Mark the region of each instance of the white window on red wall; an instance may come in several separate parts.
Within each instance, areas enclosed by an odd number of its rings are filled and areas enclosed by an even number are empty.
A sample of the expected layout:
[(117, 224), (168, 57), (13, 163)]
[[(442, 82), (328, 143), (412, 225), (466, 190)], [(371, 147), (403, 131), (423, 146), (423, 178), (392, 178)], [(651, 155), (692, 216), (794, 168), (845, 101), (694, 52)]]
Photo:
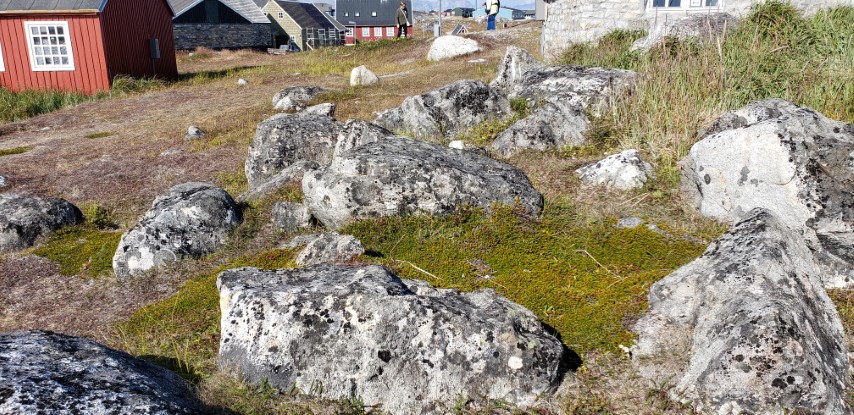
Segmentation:
[(32, 70), (37, 71), (71, 71), (75, 70), (71, 38), (69, 34), (68, 23), (64, 21), (36, 21), (24, 23)]
[(374, 30), (374, 37), (381, 37), (383, 36), (383, 32), (382, 27), (375, 27)]
[(347, 27), (346, 32), (346, 37), (353, 37), (354, 35), (354, 28), (352, 27)]
[(396, 29), (392, 26), (390, 26), (386, 28), (386, 36), (389, 37), (394, 37), (395, 35), (394, 30)]
[(365, 37), (370, 37), (370, 27), (363, 27), (362, 30), (362, 36)]

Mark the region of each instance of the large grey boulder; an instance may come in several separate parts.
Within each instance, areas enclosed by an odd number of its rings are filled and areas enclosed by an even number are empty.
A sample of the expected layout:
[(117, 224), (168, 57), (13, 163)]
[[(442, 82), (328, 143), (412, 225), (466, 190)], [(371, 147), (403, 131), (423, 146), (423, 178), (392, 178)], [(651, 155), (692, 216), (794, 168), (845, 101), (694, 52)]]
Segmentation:
[(428, 52), (427, 59), (430, 61), (439, 61), (475, 53), (481, 50), (480, 46), (475, 40), (455, 35), (445, 35), (437, 38), (432, 42), (430, 50)]
[(854, 153), (854, 125), (831, 120), (816, 112), (779, 99), (771, 99), (752, 103), (741, 109), (723, 115), (701, 134), (701, 140), (695, 144), (682, 162), (682, 189), (703, 215), (732, 223), (738, 221), (746, 213), (757, 207), (770, 209), (789, 227), (802, 231), (825, 269), (824, 278), (826, 286), (841, 287), (854, 283), (854, 249), (854, 211), (851, 204), (854, 169), (851, 158)]
[(564, 348), (558, 339), (551, 335), (532, 312), (488, 290), (464, 293), (454, 290), (434, 289), (424, 281), (402, 280), (382, 267), (319, 266), (305, 269), (269, 271), (247, 268), (227, 270), (218, 277), (222, 317), (222, 333), (219, 358), (222, 367), (236, 370), (252, 383), (266, 382), (278, 388), (305, 390), (321, 385), (325, 398), (358, 398), (368, 405), (382, 405), (382, 411), (394, 414), (446, 413), (453, 409), (444, 407), (467, 397), (487, 398), (524, 406), (533, 404), (538, 397), (553, 390), (561, 377)]
[(546, 102), (533, 110), (531, 114), (515, 123), (505, 131), (499, 134), (489, 147), (492, 151), (504, 157), (508, 157), (526, 149), (542, 151), (548, 149), (583, 145), (585, 138), (585, 134), (589, 128), (590, 122), (581, 107), (577, 105), (568, 105), (564, 102), (555, 100)]
[(295, 86), (288, 87), (275, 94), (271, 101), (275, 109), (288, 112), (294, 112), (303, 110), (316, 97), (324, 90), (320, 87), (316, 86)]
[(342, 124), (329, 117), (321, 115), (297, 113), (298, 114), (277, 114), (265, 120), (258, 125), (254, 139), (250, 145), (245, 165), (245, 173), (251, 190), (256, 189), (290, 166), (303, 161), (314, 162), (322, 166), (328, 165), (332, 157)]
[(77, 207), (63, 199), (55, 198), (44, 198), (19, 194), (10, 194), (0, 194), (0, 252), (13, 251), (22, 249), (32, 246), (39, 237), (45, 236), (63, 227), (82, 223), (84, 219), (82, 213)]
[(399, 133), (410, 134), (419, 139), (431, 139), (442, 138), (453, 140), (461, 133), (477, 125), (489, 120), (506, 118), (510, 113), (509, 101), (481, 81), (462, 80), (418, 96), (407, 97), (399, 107), (379, 113), (375, 123), (387, 129)]
[(643, 374), (656, 382), (676, 382), (670, 397), (690, 404), (701, 413), (718, 414), (767, 414), (800, 413), (851, 414), (846, 399), (851, 377), (843, 328), (834, 306), (822, 286), (821, 271), (799, 233), (787, 227), (769, 211), (757, 209), (709, 247), (701, 257), (653, 285), (649, 295), (649, 312), (635, 326), (638, 338), (632, 354)]
[(331, 264), (348, 263), (366, 252), (360, 241), (351, 235), (341, 235), (335, 232), (324, 234), (299, 235), (282, 247), (288, 248), (303, 248), (297, 255), (296, 262), (298, 266), (303, 267), (322, 264)]
[(334, 117), (337, 106), (333, 103), (322, 103), (315, 105), (311, 106), (303, 110), (303, 114), (310, 114), (330, 117)]
[(663, 43), (668, 38), (673, 38), (681, 40), (695, 39), (701, 42), (706, 42), (723, 37), (729, 31), (736, 29), (738, 24), (738, 19), (727, 13), (709, 13), (692, 14), (682, 17), (659, 19), (653, 23), (648, 35), (632, 44), (631, 50), (648, 50)]
[(181, 415), (202, 414), (201, 406), (186, 383), (176, 374), (164, 368), (86, 339), (47, 332), (36, 331), (0, 334), (0, 414), (76, 414), (99, 415)]
[(607, 157), (595, 163), (576, 170), (576, 172), (583, 184), (590, 186), (602, 186), (609, 189), (626, 190), (641, 188), (653, 174), (652, 166), (641, 159), (639, 151), (631, 149)]
[(361, 145), (374, 142), (394, 136), (392, 132), (375, 124), (361, 120), (348, 120), (340, 130), (334, 150), (333, 157), (338, 157), (346, 151)]
[(165, 193), (157, 197), (149, 210), (134, 227), (123, 234), (113, 259), (113, 269), (118, 279), (126, 279), (143, 272), (188, 257), (197, 258), (214, 252), (226, 242), (232, 231), (242, 220), (241, 211), (227, 192), (211, 184), (191, 182), (174, 186)]
[(435, 214), (448, 214), (465, 205), (489, 209), (494, 203), (513, 205), (518, 202), (527, 212), (538, 216), (543, 206), (543, 197), (533, 187), (524, 173), (512, 166), (473, 152), (453, 149), (441, 145), (403, 138), (396, 138), (363, 145), (344, 153), (326, 169), (307, 174), (303, 180), (304, 201), (314, 216), (327, 227), (336, 229), (353, 219), (418, 213)]
[(525, 50), (516, 46), (509, 46), (499, 63), (496, 78), (489, 84), (492, 88), (504, 93), (508, 93), (511, 87), (522, 80), (526, 72), (543, 67), (543, 65), (537, 61), (535, 57)]

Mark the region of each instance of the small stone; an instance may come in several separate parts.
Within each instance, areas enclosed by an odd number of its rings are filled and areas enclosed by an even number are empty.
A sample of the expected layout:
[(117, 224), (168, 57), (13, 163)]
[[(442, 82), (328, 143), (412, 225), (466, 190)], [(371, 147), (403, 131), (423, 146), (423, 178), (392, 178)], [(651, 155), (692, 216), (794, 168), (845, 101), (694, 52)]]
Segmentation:
[(179, 155), (183, 153), (184, 152), (180, 149), (169, 149), (160, 153), (161, 158), (162, 157), (169, 157)]
[(192, 125), (188, 127), (187, 133), (184, 139), (186, 141), (192, 141), (204, 138), (206, 134), (202, 129)]
[(325, 116), (330, 117), (334, 117), (336, 109), (336, 105), (332, 103), (324, 103), (311, 106), (302, 111), (305, 114), (311, 114)]
[(284, 89), (275, 94), (272, 100), (272, 105), (278, 110), (288, 112), (294, 112), (302, 110), (324, 90), (317, 86), (292, 86)]
[(238, 86), (244, 86), (248, 85), (248, 81), (242, 78), (238, 80), (237, 83)]
[(376, 84), (379, 82), (379, 78), (365, 66), (363, 65), (352, 69), (350, 77), (350, 86), (368, 86)]
[(299, 267), (305, 267), (322, 264), (337, 264), (350, 262), (360, 255), (364, 254), (365, 251), (360, 241), (351, 235), (340, 235), (337, 233), (333, 232), (331, 233), (317, 235), (313, 238), (304, 238), (293, 241), (286, 246), (295, 246), (304, 245), (304, 247), (297, 256), (296, 262)]
[(594, 164), (578, 169), (576, 173), (585, 185), (594, 186), (603, 186), (610, 189), (627, 190), (639, 188), (643, 186), (653, 174), (652, 167), (640, 158), (640, 153), (636, 150), (627, 150), (608, 157)]
[(0, 188), (5, 187), (8, 185), (8, 181), (6, 177), (1, 175), (0, 176)]
[(619, 229), (634, 229), (647, 222), (645, 220), (639, 217), (626, 217), (618, 220), (616, 227)]
[(467, 63), (475, 65), (479, 65), (487, 63), (487, 60), (482, 58), (478, 59), (476, 59), (467, 61)]

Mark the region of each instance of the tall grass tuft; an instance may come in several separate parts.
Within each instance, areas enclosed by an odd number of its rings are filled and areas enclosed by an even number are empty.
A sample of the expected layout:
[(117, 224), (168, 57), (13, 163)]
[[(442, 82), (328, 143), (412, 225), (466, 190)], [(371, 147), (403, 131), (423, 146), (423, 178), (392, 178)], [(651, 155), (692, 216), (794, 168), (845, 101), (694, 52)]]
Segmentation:
[(32, 91), (12, 92), (4, 88), (0, 88), (0, 123), (17, 121), (57, 110), (63, 108), (73, 106), (91, 99), (91, 97), (81, 93), (52, 91)]
[(684, 155), (697, 139), (697, 131), (723, 112), (741, 107), (751, 101), (769, 98), (782, 98), (816, 110), (831, 118), (851, 122), (854, 118), (854, 8), (843, 7), (821, 12), (807, 19), (788, 3), (769, 1), (755, 7), (739, 25), (724, 36), (703, 44), (691, 40), (683, 41), (671, 39), (645, 53), (630, 50), (632, 44), (640, 35), (636, 32), (615, 32), (601, 40), (598, 46), (582, 45), (573, 47), (563, 56), (562, 63), (617, 67), (637, 71), (640, 75), (634, 93), (614, 104), (610, 118), (614, 124), (611, 130), (622, 147), (644, 149), (666, 166), (672, 167), (676, 160)]

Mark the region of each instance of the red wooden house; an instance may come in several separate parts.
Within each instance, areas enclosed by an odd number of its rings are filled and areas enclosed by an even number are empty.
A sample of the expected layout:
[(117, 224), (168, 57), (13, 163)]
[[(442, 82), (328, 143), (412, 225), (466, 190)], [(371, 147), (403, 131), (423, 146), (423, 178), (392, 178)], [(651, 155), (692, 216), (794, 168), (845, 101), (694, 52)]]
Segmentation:
[[(396, 15), (400, 0), (337, 0), (336, 7), (336, 19), (347, 28), (346, 39), (347, 44), (393, 38), (397, 36), (396, 27)], [(404, 0), (407, 7), (407, 15), (409, 22), (414, 24), (412, 16), (412, 0)], [(411, 37), (413, 28), (409, 27)]]
[(167, 0), (0, 0), (0, 86), (16, 91), (31, 89), (48, 89), (92, 93), (110, 90), (112, 79), (117, 76), (177, 78), (172, 21), (174, 14)]

